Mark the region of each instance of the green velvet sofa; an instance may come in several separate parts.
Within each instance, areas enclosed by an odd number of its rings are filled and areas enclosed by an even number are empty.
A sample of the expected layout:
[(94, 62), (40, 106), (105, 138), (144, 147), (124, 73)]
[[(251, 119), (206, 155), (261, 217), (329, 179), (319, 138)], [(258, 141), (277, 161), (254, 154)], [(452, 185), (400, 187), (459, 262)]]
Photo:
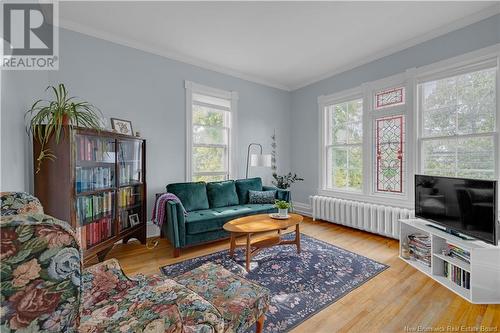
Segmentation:
[(277, 212), (273, 204), (249, 204), (249, 190), (260, 191), (276, 191), (275, 199), (290, 201), (290, 192), (269, 186), (263, 186), (261, 178), (251, 178), (249, 179), (232, 180), (217, 182), (194, 182), (169, 184), (166, 188), (167, 192), (175, 194), (180, 200), (188, 215), (184, 214), (181, 204), (171, 201), (166, 202), (166, 209), (165, 220), (162, 227), (162, 233), (171, 243), (174, 248), (174, 257), (180, 256), (180, 249), (214, 241), (229, 237), (228, 233), (223, 230), (223, 225), (230, 220), (240, 217), (251, 215)]

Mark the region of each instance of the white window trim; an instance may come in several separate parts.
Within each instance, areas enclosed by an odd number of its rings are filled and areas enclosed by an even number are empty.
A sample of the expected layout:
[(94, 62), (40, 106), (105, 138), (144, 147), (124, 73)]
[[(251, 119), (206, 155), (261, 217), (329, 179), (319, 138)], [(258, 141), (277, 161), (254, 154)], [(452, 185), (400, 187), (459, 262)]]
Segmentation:
[(227, 91), (203, 85), (191, 81), (185, 80), (186, 98), (186, 164), (185, 178), (187, 182), (192, 181), (192, 134), (192, 107), (193, 101), (192, 99), (193, 93), (197, 93), (211, 96), (226, 99), (231, 101), (229, 138), (228, 147), (229, 151), (228, 155), (229, 157), (228, 161), (229, 163), (228, 170), (230, 179), (238, 178), (237, 169), (237, 107), (239, 95), (234, 91)]
[[(327, 125), (328, 127), (327, 114), (325, 111), (325, 107), (357, 99), (363, 99), (363, 106), (366, 100), (363, 97), (363, 92), (361, 88), (354, 88), (330, 95), (323, 95), (318, 97), (319, 127), (320, 128), (319, 135), (319, 153), (320, 157), (319, 172), (319, 183), (321, 188), (333, 193), (340, 192), (340, 193), (357, 194), (362, 194), (363, 191), (344, 189), (343, 190), (337, 189), (327, 189), (327, 181), (326, 154), (326, 148), (327, 144), (326, 139)], [(364, 124), (364, 106), (363, 107), (363, 114), (362, 118), (363, 128), (363, 136), (365, 135)], [(363, 151), (365, 147), (365, 138), (364, 137), (361, 146)], [(365, 181), (363, 177), (363, 186), (364, 188)], [(364, 159), (363, 157), (363, 171), (364, 169)]]
[[(414, 196), (414, 175), (420, 172), (421, 161), (420, 152), (420, 112), (418, 112), (418, 95), (417, 91), (418, 83), (426, 80), (472, 71), (496, 62), (497, 69), (496, 96), (497, 106), (495, 144), (496, 151), (500, 151), (500, 43), (494, 45), (418, 68), (411, 68), (402, 73), (375, 81), (365, 83), (358, 87), (342, 91), (329, 95), (322, 95), (318, 97), (319, 141), (319, 153), (320, 161), (319, 165), (318, 194), (321, 195), (385, 205), (413, 208)], [(363, 151), (369, 151), (370, 158), (366, 158), (367, 154), (363, 153), (363, 192), (358, 192), (326, 189), (326, 169), (324, 149), (326, 125), (324, 107), (335, 101), (355, 96), (361, 92), (363, 99)], [(374, 139), (372, 135), (373, 127), (372, 121), (365, 120), (365, 117), (375, 117), (372, 119), (391, 114), (401, 114), (401, 106), (391, 107), (374, 111), (373, 116), (370, 111), (373, 106), (373, 90), (377, 91), (404, 83), (406, 88), (405, 119), (406, 134), (405, 138), (406, 158), (406, 195), (374, 192), (373, 149)], [(497, 154), (495, 167), (496, 179), (500, 182), (500, 154)]]

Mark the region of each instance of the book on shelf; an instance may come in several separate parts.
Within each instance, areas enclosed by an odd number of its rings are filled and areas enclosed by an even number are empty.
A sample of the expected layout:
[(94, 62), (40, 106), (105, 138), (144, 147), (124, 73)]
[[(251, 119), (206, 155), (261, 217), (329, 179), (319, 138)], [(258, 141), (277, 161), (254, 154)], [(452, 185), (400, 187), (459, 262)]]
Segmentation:
[(444, 276), (459, 286), (460, 286), (466, 289), (470, 289), (470, 273), (448, 262), (444, 262)]
[(451, 244), (447, 243), (447, 247), (446, 250), (448, 254), (448, 256), (461, 260), (469, 264), (470, 264), (470, 252), (468, 251)]
[(410, 251), (410, 257), (415, 260), (430, 267), (431, 265), (431, 243), (429, 235), (417, 233), (408, 235), (408, 244)]
[(85, 226), (86, 232), (86, 239), (88, 247), (95, 245), (113, 236), (113, 232), (112, 228), (113, 224), (113, 218), (103, 218), (96, 221)]
[(112, 187), (114, 183), (113, 176), (113, 167), (92, 167), (88, 168), (84, 167), (76, 167), (76, 189), (77, 193), (95, 190), (108, 188)]
[(113, 213), (113, 202), (114, 192), (105, 192), (99, 194), (86, 196), (82, 196), (77, 198), (77, 203), (76, 212), (77, 220), (81, 226), (82, 225), (92, 222), (95, 220), (106, 217), (112, 217)]
[(77, 155), (79, 160), (84, 161), (93, 161), (102, 162), (115, 163), (114, 141), (106, 142), (96, 137), (88, 136), (79, 136), (77, 140)]
[(122, 208), (131, 206), (137, 204), (141, 202), (140, 197), (141, 199), (140, 193), (139, 193), (137, 188), (135, 187), (128, 187), (124, 188), (121, 188), (119, 194), (118, 206)]

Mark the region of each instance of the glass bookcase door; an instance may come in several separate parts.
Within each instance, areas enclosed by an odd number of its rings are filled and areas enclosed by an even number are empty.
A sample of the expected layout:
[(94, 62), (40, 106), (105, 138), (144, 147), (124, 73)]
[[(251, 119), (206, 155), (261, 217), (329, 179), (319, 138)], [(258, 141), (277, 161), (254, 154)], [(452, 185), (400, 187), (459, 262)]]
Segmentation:
[(143, 182), (142, 157), (142, 141), (122, 140), (118, 140), (118, 156), (119, 176), (119, 180), (120, 186), (125, 186), (139, 184)]
[(115, 187), (115, 169), (116, 147), (114, 138), (99, 137), (88, 135), (77, 135), (75, 140), (76, 148), (76, 152), (75, 189), (77, 194), (81, 193), (106, 190), (106, 189), (113, 190)]
[(86, 249), (90, 248), (114, 236), (115, 234), (115, 206), (116, 184), (115, 172), (116, 164), (116, 142), (114, 138), (81, 134), (77, 134), (75, 138), (75, 145), (76, 163), (75, 170), (76, 218), (78, 225), (82, 228), (80, 232), (85, 233)]
[(134, 227), (144, 222), (143, 210), (144, 180), (142, 166), (143, 168), (142, 154), (143, 156), (142, 145), (142, 141), (138, 140), (118, 140), (118, 177), (119, 181), (118, 204), (119, 214), (118, 212), (119, 231)]

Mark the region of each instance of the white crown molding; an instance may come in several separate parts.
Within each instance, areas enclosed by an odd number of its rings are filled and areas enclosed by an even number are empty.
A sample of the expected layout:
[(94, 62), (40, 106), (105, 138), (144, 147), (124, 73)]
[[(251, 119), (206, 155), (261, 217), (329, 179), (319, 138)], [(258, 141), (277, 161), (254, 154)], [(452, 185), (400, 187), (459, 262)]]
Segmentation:
[(111, 33), (89, 27), (66, 19), (60, 18), (59, 21), (59, 27), (93, 37), (111, 42), (128, 47), (136, 49), (149, 53), (202, 68), (224, 74), (247, 81), (286, 91), (291, 91), (289, 87), (282, 84), (239, 72), (231, 69), (220, 66), (214, 64), (203, 60), (188, 56), (168, 50), (160, 49), (140, 42), (130, 38), (124, 38)]
[(342, 73), (371, 62), (409, 48), (459, 29), (480, 21), (500, 13), (500, 2), (476, 13), (454, 21), (417, 37), (385, 49), (385, 50), (357, 60), (333, 70), (325, 74), (321, 75), (297, 85), (291, 86), (290, 89), (292, 91), (297, 90), (315, 83)]
[(406, 49), (485, 19), (500, 13), (500, 2), (481, 11), (457, 20), (433, 30), (427, 33), (385, 49), (384, 51), (375, 53), (371, 55), (352, 62), (299, 84), (290, 86), (250, 75), (196, 58), (181, 54), (170, 50), (160, 49), (151, 45), (147, 45), (131, 38), (125, 38), (62, 18), (59, 19), (59, 26), (65, 29), (80, 33), (100, 39), (108, 41), (181, 62), (251, 82), (275, 88), (286, 91), (294, 91), (339, 74)]

